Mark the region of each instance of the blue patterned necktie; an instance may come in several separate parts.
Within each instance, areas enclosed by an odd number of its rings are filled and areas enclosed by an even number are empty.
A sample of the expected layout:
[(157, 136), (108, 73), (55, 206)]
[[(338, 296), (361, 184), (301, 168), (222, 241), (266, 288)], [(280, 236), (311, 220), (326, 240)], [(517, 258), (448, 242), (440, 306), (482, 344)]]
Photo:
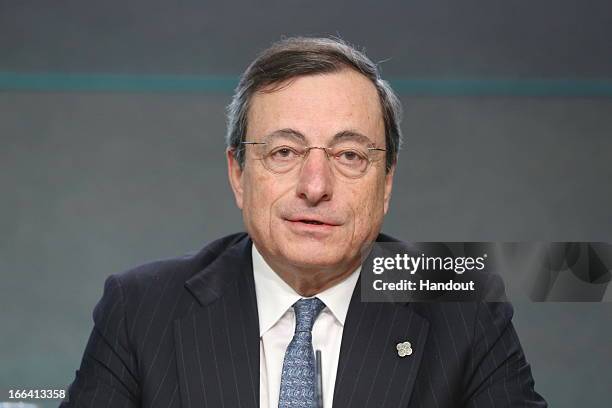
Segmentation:
[(287, 348), (284, 359), (282, 373), (278, 408), (316, 408), (315, 383), (315, 361), (312, 343), (312, 327), (317, 316), (326, 305), (317, 298), (299, 299), (293, 306), (296, 317), (296, 324), (294, 336)]

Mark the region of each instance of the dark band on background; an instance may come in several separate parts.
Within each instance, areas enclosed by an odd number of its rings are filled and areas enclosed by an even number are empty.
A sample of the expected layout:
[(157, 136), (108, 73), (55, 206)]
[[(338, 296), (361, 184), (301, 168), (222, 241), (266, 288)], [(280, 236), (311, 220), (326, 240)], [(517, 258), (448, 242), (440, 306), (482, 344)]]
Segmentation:
[[(0, 72), (0, 90), (12, 91), (65, 92), (166, 92), (189, 93), (232, 93), (238, 82), (238, 78), (230, 76), (151, 75), (126, 74), (42, 73)], [(396, 92), (403, 95), (426, 96), (539, 96), (594, 97), (612, 97), (612, 79), (603, 78), (590, 80), (571, 79), (410, 79), (395, 78), (388, 81)]]

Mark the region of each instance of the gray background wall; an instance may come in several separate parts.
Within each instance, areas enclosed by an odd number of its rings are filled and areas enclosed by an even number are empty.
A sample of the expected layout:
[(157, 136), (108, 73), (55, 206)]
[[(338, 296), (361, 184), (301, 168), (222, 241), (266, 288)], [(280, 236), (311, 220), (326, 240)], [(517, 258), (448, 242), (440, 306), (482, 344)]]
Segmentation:
[[(241, 229), (240, 215), (233, 202), (226, 178), (223, 152), (224, 108), (230, 97), (229, 85), (210, 92), (118, 92), (111, 87), (96, 92), (55, 84), (49, 73), (142, 75), (153, 74), (235, 78), (259, 50), (286, 34), (338, 35), (365, 48), (373, 59), (382, 62), (384, 76), (397, 80), (429, 79), (440, 88), (435, 92), (398, 86), (406, 115), (402, 126), (406, 137), (398, 169), (391, 209), (384, 230), (405, 240), (612, 241), (612, 97), (542, 95), (537, 85), (520, 97), (497, 90), (467, 87), (458, 97), (440, 79), (529, 80), (565, 79), (580, 87), (584, 80), (610, 80), (612, 73), (612, 4), (608, 1), (434, 1), (378, 2), (332, 1), (318, 3), (297, 1), (215, 2), (68, 2), (0, 1), (0, 383), (1, 401), (9, 388), (65, 387), (72, 380), (91, 327), (91, 311), (101, 294), (104, 277), (143, 262), (193, 251), (219, 236)], [(540, 391), (554, 407), (607, 407), (612, 373), (612, 303), (533, 303), (515, 302), (515, 322)], [(45, 84), (16, 85), (8, 73), (38, 73), (55, 91), (36, 91)]]

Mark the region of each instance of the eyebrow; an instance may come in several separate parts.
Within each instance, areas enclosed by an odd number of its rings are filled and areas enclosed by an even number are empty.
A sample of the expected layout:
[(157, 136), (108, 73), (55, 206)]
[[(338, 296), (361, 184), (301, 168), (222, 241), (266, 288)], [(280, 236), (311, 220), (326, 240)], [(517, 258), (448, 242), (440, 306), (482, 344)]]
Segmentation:
[(374, 142), (367, 136), (359, 132), (352, 130), (346, 130), (339, 132), (333, 137), (332, 141), (332, 145), (341, 141), (346, 140), (356, 141), (360, 143), (366, 144), (369, 146), (374, 146)]
[[(359, 132), (352, 130), (343, 130), (334, 135), (330, 144), (332, 146), (345, 140), (350, 140), (365, 144), (369, 146), (374, 146), (375, 144), (369, 137)], [(299, 141), (305, 144), (306, 142), (306, 136), (302, 133), (294, 129), (288, 128), (283, 128), (285, 129), (276, 130), (268, 134), (267, 137), (288, 137)]]
[(271, 138), (274, 137), (286, 137), (299, 140), (300, 141), (304, 143), (306, 142), (306, 137), (300, 132), (296, 130), (290, 128), (286, 128), (284, 129), (276, 130), (266, 136)]

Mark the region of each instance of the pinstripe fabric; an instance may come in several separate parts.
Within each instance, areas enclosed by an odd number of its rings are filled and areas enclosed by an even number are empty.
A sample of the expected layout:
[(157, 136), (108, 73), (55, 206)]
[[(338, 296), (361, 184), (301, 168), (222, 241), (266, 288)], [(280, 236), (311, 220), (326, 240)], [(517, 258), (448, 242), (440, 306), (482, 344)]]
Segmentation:
[[(62, 403), (61, 407), (257, 407), (259, 403), (259, 329), (251, 260), (251, 242), (246, 234), (237, 234), (217, 240), (193, 256), (151, 263), (108, 278), (102, 298), (94, 310), (94, 326), (79, 369), (69, 391), (69, 400)], [(352, 297), (345, 324), (334, 395), (334, 407), (546, 407), (545, 401), (534, 391), (533, 379), (511, 322), (512, 308), (508, 303), (426, 303), (403, 304), (360, 302), (359, 283)], [(411, 341), (413, 353), (402, 359), (397, 354), (396, 343)], [(379, 239), (390, 240), (382, 234)]]

